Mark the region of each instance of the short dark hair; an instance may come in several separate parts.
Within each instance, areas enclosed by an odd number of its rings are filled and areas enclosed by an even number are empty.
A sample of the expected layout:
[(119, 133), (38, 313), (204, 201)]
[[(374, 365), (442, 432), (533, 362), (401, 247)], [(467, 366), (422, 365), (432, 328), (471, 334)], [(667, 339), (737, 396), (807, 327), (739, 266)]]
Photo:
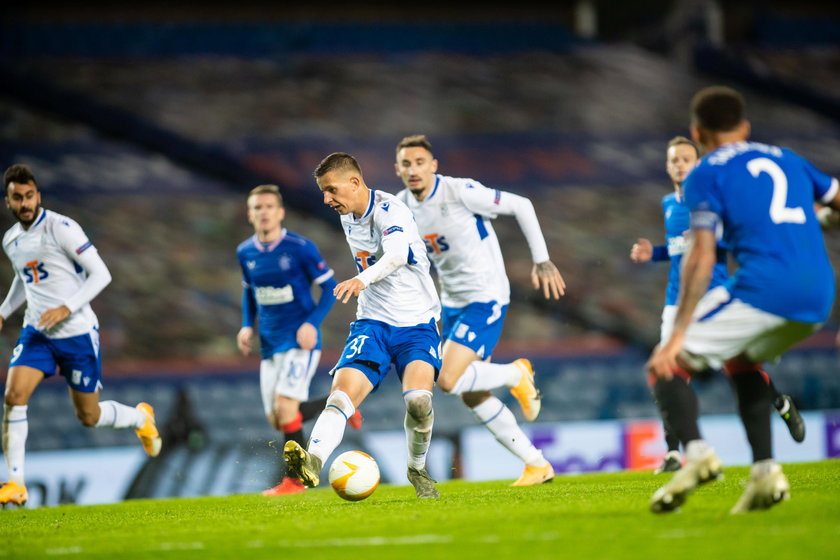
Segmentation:
[(361, 168), (355, 158), (349, 154), (341, 152), (337, 152), (331, 154), (324, 158), (316, 168), (313, 174), (316, 179), (320, 178), (329, 172), (349, 168), (355, 170), (361, 175)]
[(251, 196), (263, 194), (272, 194), (276, 196), (281, 207), (283, 206), (283, 199), (278, 186), (273, 184), (264, 184), (256, 187), (251, 190), (248, 197), (250, 199)]
[(14, 164), (7, 169), (4, 174), (4, 190), (8, 189), (8, 185), (12, 182), (22, 184), (33, 183), (37, 188), (37, 183), (31, 170), (25, 164)]
[(406, 136), (397, 144), (396, 151), (398, 154), (401, 149), (411, 147), (421, 147), (426, 149), (433, 156), (432, 145), (425, 135), (421, 134)]
[(674, 146), (681, 145), (688, 145), (692, 147), (695, 151), (697, 156), (700, 157), (701, 152), (699, 146), (694, 142), (690, 139), (684, 136), (676, 136), (668, 142), (666, 150)]
[(724, 86), (710, 86), (696, 93), (691, 102), (691, 117), (692, 125), (713, 132), (726, 132), (734, 130), (745, 119), (745, 103), (741, 94), (734, 89)]

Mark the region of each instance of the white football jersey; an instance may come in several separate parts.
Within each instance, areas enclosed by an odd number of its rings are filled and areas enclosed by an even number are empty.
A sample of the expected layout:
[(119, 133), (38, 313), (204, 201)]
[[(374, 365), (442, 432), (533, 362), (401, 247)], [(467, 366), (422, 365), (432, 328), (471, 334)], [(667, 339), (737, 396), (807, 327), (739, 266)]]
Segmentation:
[(377, 190), (371, 190), (370, 202), (364, 215), (356, 220), (351, 212), (341, 216), (341, 224), (360, 273), (378, 260), (390, 243), (407, 242), (406, 264), (378, 281), (370, 284), (360, 293), (358, 301), (357, 318), (378, 320), (397, 327), (413, 326), (440, 319), (440, 303), (430, 272), (430, 265), (424, 244), (420, 237), (412, 214), (401, 201), (391, 194)]
[[(76, 256), (88, 251), (97, 251), (80, 226), (74, 220), (43, 208), (36, 221), (25, 231), (18, 222), (7, 231), (2, 240), (4, 250), (10, 260), (16, 275), (24, 286), (27, 304), (23, 325), (35, 327), (44, 311), (64, 305), (78, 292), (86, 277), (84, 269), (77, 263)], [(85, 334), (98, 327), (98, 320), (89, 304), (85, 304), (49, 332), (49, 338), (63, 338)]]
[(474, 302), (486, 302), (495, 301), (504, 306), (510, 302), (510, 288), (499, 243), (490, 220), (500, 214), (509, 214), (502, 207), (505, 195), (512, 196), (508, 193), (486, 187), (474, 180), (437, 175), (435, 185), (424, 200), (418, 202), (406, 188), (397, 195), (408, 207), (414, 215), (422, 237), (436, 269), (440, 286), (441, 300), (444, 306), (459, 308)]

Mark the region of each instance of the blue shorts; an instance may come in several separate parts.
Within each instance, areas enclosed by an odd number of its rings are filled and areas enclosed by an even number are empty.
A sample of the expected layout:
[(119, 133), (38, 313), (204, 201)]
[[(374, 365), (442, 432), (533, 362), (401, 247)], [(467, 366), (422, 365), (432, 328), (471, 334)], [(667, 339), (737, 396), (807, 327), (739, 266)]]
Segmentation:
[(27, 366), (41, 371), (47, 376), (55, 375), (56, 371), (66, 378), (69, 386), (77, 392), (90, 393), (98, 391), (101, 387), (101, 362), (99, 352), (99, 331), (95, 329), (88, 334), (58, 339), (50, 339), (32, 326), (27, 326), (21, 332), (13, 353), (9, 366)]
[(442, 307), (442, 316), (443, 339), (455, 342), (472, 349), (482, 359), (491, 356), (494, 349), (500, 338), (504, 319), (508, 306), (493, 301), (483, 303), (475, 302), (461, 308)]
[(349, 335), (341, 356), (333, 371), (346, 367), (351, 367), (362, 371), (372, 383), (375, 391), (390, 370), (392, 362), (401, 381), (406, 366), (413, 361), (419, 360), (433, 365), (436, 381), (441, 366), (440, 351), (440, 337), (434, 321), (410, 327), (396, 327), (380, 321), (368, 319), (361, 319), (352, 323)]

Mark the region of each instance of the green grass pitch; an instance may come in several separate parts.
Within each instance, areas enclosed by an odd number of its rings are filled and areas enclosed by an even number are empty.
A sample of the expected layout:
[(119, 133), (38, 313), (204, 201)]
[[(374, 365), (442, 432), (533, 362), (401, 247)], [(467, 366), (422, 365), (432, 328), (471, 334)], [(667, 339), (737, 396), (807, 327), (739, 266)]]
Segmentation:
[(91, 559), (166, 558), (203, 559), (218, 558), (373, 559), (408, 558), (503, 559), (532, 560), (548, 558), (575, 560), (686, 558), (720, 559), (840, 559), (840, 460), (784, 466), (792, 486), (792, 499), (767, 511), (731, 517), (727, 512), (741, 493), (748, 469), (727, 467), (724, 480), (699, 488), (678, 514), (652, 515), (647, 508), (649, 497), (668, 475), (634, 472), (557, 477), (553, 483), (536, 487), (510, 488), (507, 481), (473, 483), (456, 481), (440, 484), (441, 500), (417, 500), (410, 486), (382, 486), (367, 500), (355, 503), (342, 501), (329, 489), (312, 490), (300, 495), (267, 498), (260, 495), (158, 500), (138, 500), (103, 506), (70, 506), (0, 510), (0, 558), (68, 558)]

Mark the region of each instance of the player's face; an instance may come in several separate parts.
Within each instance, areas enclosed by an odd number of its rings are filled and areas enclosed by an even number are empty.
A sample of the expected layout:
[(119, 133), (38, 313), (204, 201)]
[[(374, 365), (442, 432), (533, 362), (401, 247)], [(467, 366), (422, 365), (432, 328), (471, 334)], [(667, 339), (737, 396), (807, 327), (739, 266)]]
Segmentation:
[(679, 144), (669, 147), (666, 154), (666, 169), (669, 176), (675, 184), (681, 185), (690, 172), (696, 166), (698, 159), (696, 151), (693, 146), (686, 144)]
[(31, 182), (27, 183), (19, 183), (11, 182), (7, 185), (6, 196), (6, 205), (14, 216), (24, 228), (28, 228), (35, 220), (39, 212), (41, 199), (40, 194), (35, 184)]
[(364, 212), (364, 208), (356, 208), (359, 206), (358, 193), (361, 187), (361, 182), (358, 176), (350, 171), (339, 169), (328, 172), (315, 180), (323, 194), (324, 204), (329, 206), (341, 215), (353, 212), (359, 215)]
[(397, 155), (397, 161), (395, 165), (396, 172), (406, 186), (418, 200), (422, 200), (431, 190), (434, 184), (437, 167), (437, 161), (428, 150), (423, 147), (407, 147), (401, 149)]
[(285, 211), (275, 194), (267, 193), (251, 195), (248, 200), (248, 217), (249, 221), (254, 227), (257, 232), (267, 233), (279, 230), (285, 215)]

